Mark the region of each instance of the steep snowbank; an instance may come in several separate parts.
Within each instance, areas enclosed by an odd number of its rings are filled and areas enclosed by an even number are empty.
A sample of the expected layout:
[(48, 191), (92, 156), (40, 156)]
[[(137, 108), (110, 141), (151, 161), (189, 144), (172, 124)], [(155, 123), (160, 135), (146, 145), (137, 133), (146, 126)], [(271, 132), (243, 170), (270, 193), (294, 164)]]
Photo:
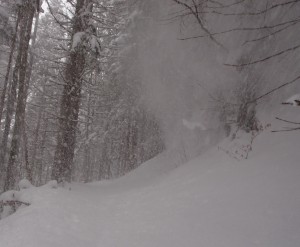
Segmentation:
[(150, 161), (123, 178), (113, 181), (88, 184), (73, 184), (71, 190), (61, 189), (51, 190), (44, 188), (32, 189), (33, 196), (32, 205), (22, 209), (13, 215), (0, 221), (0, 247), (135, 247), (180, 247), (184, 246), (193, 247), (250, 247), (254, 246), (267, 247), (293, 247), (300, 246), (300, 161), (299, 144), (300, 132), (273, 133), (266, 131), (256, 137), (254, 147), (247, 160), (238, 161), (229, 157), (226, 153), (214, 148), (196, 159), (175, 169), (176, 159), (165, 154)]

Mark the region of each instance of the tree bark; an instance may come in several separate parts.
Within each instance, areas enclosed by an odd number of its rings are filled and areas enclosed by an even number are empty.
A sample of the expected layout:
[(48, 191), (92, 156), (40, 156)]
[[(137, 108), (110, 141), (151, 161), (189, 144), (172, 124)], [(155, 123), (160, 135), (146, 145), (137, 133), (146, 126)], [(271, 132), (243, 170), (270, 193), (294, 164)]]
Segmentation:
[[(61, 101), (60, 110), (59, 127), (54, 162), (52, 172), (52, 179), (59, 181), (57, 182), (71, 181), (71, 174), (73, 163), (74, 153), (76, 142), (76, 132), (80, 105), (83, 76), (85, 71), (86, 59), (86, 49), (81, 41), (75, 48), (71, 47), (69, 58), (66, 66), (64, 78), (64, 87)], [(73, 21), (72, 41), (74, 42), (75, 35), (81, 32), (85, 32), (88, 28), (90, 15), (87, 13), (91, 13), (92, 9), (92, 0), (77, 0), (75, 14)]]
[[(44, 127), (43, 135), (42, 138), (40, 146), (40, 153), (35, 164), (37, 178), (36, 183), (38, 185), (42, 185), (43, 179), (44, 161), (44, 154), (46, 142), (48, 126), (48, 121), (45, 117), (43, 120), (45, 126)], [(48, 179), (49, 167), (49, 165), (47, 165), (45, 175), (44, 182), (46, 183)]]
[(5, 77), (3, 90), (1, 95), (0, 104), (0, 126), (1, 124), (2, 116), (3, 112), (6, 95), (7, 88), (10, 80), (10, 75), (13, 59), (13, 57), (15, 49), (17, 37), (19, 24), (20, 20), (20, 11), (18, 11), (16, 23), (15, 29), (15, 33), (12, 40), (11, 48), (9, 56), (7, 68)]
[[(41, 96), (41, 100), (40, 103), (41, 107), (38, 110), (37, 122), (34, 133), (33, 143), (32, 160), (32, 172), (35, 174), (37, 174), (38, 167), (37, 166), (37, 162), (36, 157), (37, 159), (37, 154), (39, 143), (39, 138), (40, 134), (41, 124), (43, 117), (43, 108), (42, 108), (44, 104), (44, 96)], [(43, 91), (44, 93), (44, 89), (43, 87)]]
[(19, 15), (20, 23), (20, 42), (17, 56), (14, 68), (13, 70), (12, 83), (11, 82), (8, 98), (6, 104), (6, 110), (5, 125), (3, 134), (1, 142), (0, 157), (0, 163), (3, 169), (3, 171), (1, 171), (1, 175), (5, 177), (5, 165), (8, 142), (8, 138), (11, 126), (12, 117), (14, 113), (15, 109), (14, 107), (15, 105), (17, 94), (17, 89), (19, 78), (19, 72), (22, 60), (22, 51), (20, 48), (21, 44), (24, 42), (26, 27), (25, 17), (25, 13), (23, 7), (20, 7)]
[(84, 155), (84, 159), (83, 164), (84, 162), (84, 167), (85, 179), (84, 177), (85, 182), (90, 182), (91, 169), (90, 154), (90, 142), (89, 138), (90, 132), (90, 122), (89, 124), (90, 119), (88, 118), (90, 118), (91, 98), (91, 94), (92, 93), (88, 92), (88, 99), (87, 112), (85, 130), (85, 140)]
[(29, 44), (31, 37), (32, 26), (35, 10), (36, 10), (33, 5), (31, 1), (25, 1), (23, 7), (26, 14), (24, 20), (25, 25), (24, 36), (24, 40), (21, 40), (19, 48), (19, 53), (21, 53), (21, 60), (19, 72), (18, 77), (19, 81), (18, 94), (17, 104), (15, 118), (15, 123), (14, 125), (12, 139), (10, 152), (4, 189), (5, 191), (14, 188), (16, 184), (16, 179), (19, 173), (17, 163), (17, 158), (19, 153), (20, 141), (22, 137), (22, 134), (25, 117), (26, 104), (28, 87), (26, 82), (26, 78), (28, 66), (28, 62)]
[(24, 151), (25, 167), (26, 175), (27, 179), (28, 179), (32, 185), (33, 181), (32, 166), (31, 166), (29, 161), (28, 146), (28, 139), (26, 130), (26, 126), (27, 125), (23, 124), (23, 147)]

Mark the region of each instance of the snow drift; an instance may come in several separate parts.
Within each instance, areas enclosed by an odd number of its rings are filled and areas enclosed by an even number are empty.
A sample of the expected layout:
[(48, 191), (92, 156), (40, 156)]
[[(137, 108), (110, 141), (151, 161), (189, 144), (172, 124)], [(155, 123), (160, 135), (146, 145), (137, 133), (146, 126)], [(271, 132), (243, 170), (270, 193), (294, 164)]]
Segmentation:
[[(32, 193), (31, 205), (0, 221), (0, 247), (98, 247), (134, 247), (169, 247), (185, 246), (194, 247), (250, 247), (254, 246), (269, 247), (295, 247), (300, 245), (299, 231), (300, 227), (300, 169), (299, 162), (300, 158), (299, 145), (300, 132), (292, 132), (272, 133), (267, 129), (256, 137), (248, 159), (238, 161), (216, 147), (188, 163), (178, 167), (174, 153), (165, 153), (144, 164), (136, 170), (121, 179), (90, 184), (72, 184), (70, 190), (60, 188), (52, 190), (47, 187), (26, 189)], [(272, 125), (271, 129), (281, 128), (283, 124), (279, 122)], [(220, 147), (228, 147), (228, 139)]]

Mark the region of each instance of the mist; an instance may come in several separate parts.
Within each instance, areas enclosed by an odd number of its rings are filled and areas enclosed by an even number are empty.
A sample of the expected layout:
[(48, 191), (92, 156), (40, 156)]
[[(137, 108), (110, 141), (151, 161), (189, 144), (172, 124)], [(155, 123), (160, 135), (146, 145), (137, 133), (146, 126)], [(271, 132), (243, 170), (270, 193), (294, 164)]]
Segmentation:
[[(197, 38), (190, 38), (203, 33), (198, 23), (191, 18), (175, 18), (182, 10), (171, 1), (152, 0), (142, 3), (139, 14), (134, 23), (135, 27), (134, 36), (138, 52), (136, 69), (142, 82), (143, 87), (142, 96), (142, 102), (158, 118), (163, 130), (166, 145), (168, 149), (180, 149), (184, 148), (190, 159), (220, 141), (224, 136), (218, 117), (219, 111), (215, 108), (216, 98), (220, 92), (229, 101), (235, 102), (235, 90), (254, 78), (257, 82), (255, 87), (259, 95), (296, 76), (298, 70), (299, 55), (275, 58), (273, 62), (260, 63), (242, 71), (224, 64), (234, 64), (246, 56), (249, 61), (262, 57), (266, 54), (279, 51), (299, 38), (299, 33), (280, 34), (273, 38), (272, 42), (255, 43), (245, 44), (245, 40), (255, 39), (260, 36), (257, 32), (229, 32), (215, 37), (221, 45), (216, 44), (209, 37)], [(205, 17), (207, 26), (215, 32), (219, 32), (246, 25), (252, 27), (264, 25), (261, 20), (249, 17), (223, 16)], [(293, 84), (292, 86), (263, 99), (258, 105), (258, 115), (262, 115), (266, 118), (271, 118), (271, 112), (282, 110), (280, 103), (295, 90), (299, 90), (299, 86)], [(275, 19), (283, 20), (285, 16), (280, 12), (274, 12), (269, 18), (270, 23)], [(281, 63), (281, 59), (288, 60), (283, 63), (289, 67), (288, 72)], [(290, 10), (289, 15), (297, 15), (296, 11)], [(242, 9), (237, 7), (234, 11), (238, 12)], [(249, 3), (249, 11), (253, 7)], [(256, 5), (258, 9), (262, 5)]]
[[(164, 132), (165, 142), (168, 149), (180, 149), (184, 147), (188, 153), (189, 158), (208, 148), (224, 136), (217, 120), (217, 113), (214, 109), (214, 103), (211, 97), (217, 90), (227, 85), (232, 85), (234, 81), (238, 76), (235, 70), (226, 68), (223, 64), (229, 57), (229, 52), (213, 43), (207, 38), (201, 39), (179, 40), (189, 34), (189, 30), (181, 30), (179, 20), (169, 21), (170, 13), (175, 11), (174, 6), (170, 1), (155, 1), (148, 1), (143, 6), (142, 19), (137, 19), (136, 39), (138, 50), (137, 64), (138, 64), (137, 70), (143, 84), (142, 99), (147, 108), (151, 110), (159, 120)], [(191, 23), (196, 33), (199, 28), (196, 23)], [(191, 123), (188, 127), (186, 123)]]

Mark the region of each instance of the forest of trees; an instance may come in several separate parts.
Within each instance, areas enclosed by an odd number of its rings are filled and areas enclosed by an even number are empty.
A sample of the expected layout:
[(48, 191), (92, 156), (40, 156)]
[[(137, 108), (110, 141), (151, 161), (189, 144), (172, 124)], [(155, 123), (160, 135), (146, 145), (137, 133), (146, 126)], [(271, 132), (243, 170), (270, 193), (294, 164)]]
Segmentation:
[[(1, 1), (1, 55), (2, 65), (0, 115), (1, 119), (0, 190), (14, 189), (19, 179), (25, 177), (36, 185), (40, 185), (51, 179), (55, 179), (60, 182), (73, 180), (85, 182), (121, 176), (161, 152), (164, 148), (160, 128), (154, 116), (140, 103), (139, 92), (140, 82), (130, 65), (125, 64), (124, 58), (133, 60), (136, 55), (134, 47), (129, 47), (131, 37), (126, 33), (133, 20), (136, 6), (130, 1), (100, 1), (86, 0), (70, 1), (48, 0), (44, 2), (36, 0), (26, 0), (22, 1)], [(120, 36), (127, 37), (119, 41)]]
[[(141, 49), (152, 49), (155, 45), (151, 37), (143, 37), (142, 30), (151, 30), (149, 19), (154, 18), (155, 14), (161, 11), (154, 0), (28, 0), (14, 1), (0, 0), (0, 57), (1, 61), (0, 88), (0, 192), (15, 188), (18, 181), (25, 176), (33, 185), (41, 185), (52, 179), (62, 182), (80, 181), (85, 182), (120, 177), (163, 151), (166, 146), (166, 123), (160, 120), (166, 112), (153, 111), (153, 107), (148, 107), (143, 93), (149, 87), (137, 69), (142, 67), (139, 59)], [(289, 78), (280, 76), (281, 68), (298, 61), (299, 37), (298, 30), (300, 0), (282, 0), (278, 1), (260, 0), (166, 0), (162, 3), (170, 7), (160, 25), (176, 25), (180, 34), (177, 41), (186, 48), (192, 42), (212, 47), (216, 51), (211, 57), (219, 55), (228, 59), (221, 65), (234, 72), (235, 77), (230, 82), (204, 90), (196, 97), (206, 100), (213, 110), (212, 116), (217, 119), (218, 128), (227, 135), (238, 130), (249, 132), (258, 130), (259, 124), (256, 114), (258, 104), (272, 93), (300, 80), (300, 71), (296, 69), (290, 73)], [(264, 71), (279, 71), (271, 75)], [(137, 43), (143, 39), (143, 46)], [(194, 86), (205, 88), (203, 84)], [(235, 55), (230, 55), (234, 49)]]

